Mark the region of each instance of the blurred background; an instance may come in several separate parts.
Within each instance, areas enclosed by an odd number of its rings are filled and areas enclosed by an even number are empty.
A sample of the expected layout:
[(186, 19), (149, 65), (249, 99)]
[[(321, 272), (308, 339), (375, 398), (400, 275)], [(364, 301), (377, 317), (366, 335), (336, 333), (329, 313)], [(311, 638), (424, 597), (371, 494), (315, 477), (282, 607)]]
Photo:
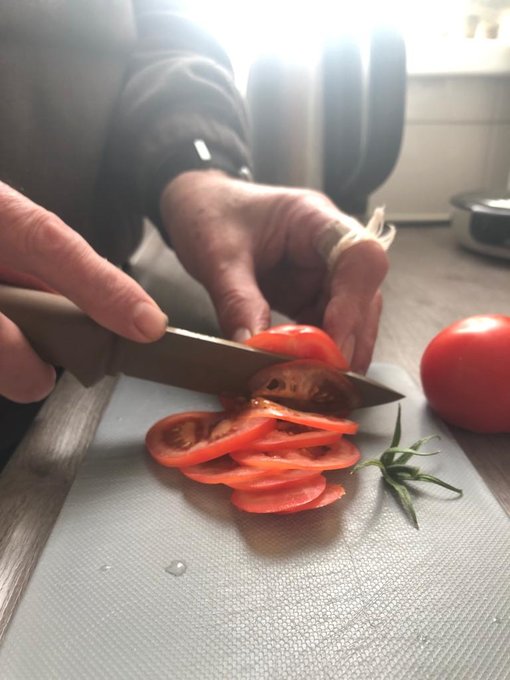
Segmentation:
[(510, 156), (510, 0), (387, 0), (383, 2), (375, 0), (304, 0), (300, 3), (290, 0), (188, 0), (186, 8), (222, 42), (232, 59), (238, 84), (247, 97), (253, 128), (256, 176), (261, 181), (314, 187), (325, 190), (343, 209), (360, 215), (373, 206), (385, 203), (389, 219), (399, 222), (432, 222), (448, 220), (451, 211), (450, 198), (460, 192), (480, 189), (499, 191), (509, 190)]

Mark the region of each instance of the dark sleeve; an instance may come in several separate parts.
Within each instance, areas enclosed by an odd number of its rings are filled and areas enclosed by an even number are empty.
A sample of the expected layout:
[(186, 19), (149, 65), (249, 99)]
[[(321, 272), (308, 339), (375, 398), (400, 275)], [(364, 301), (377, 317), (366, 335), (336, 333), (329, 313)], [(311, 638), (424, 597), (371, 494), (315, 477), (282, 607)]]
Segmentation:
[(250, 166), (247, 124), (244, 104), (234, 82), (230, 63), (226, 54), (213, 38), (186, 17), (165, 9), (168, 3), (154, 0), (150, 3), (139, 2), (134, 4), (138, 33), (138, 42), (131, 60), (112, 126), (107, 161), (109, 173), (130, 209), (150, 217), (159, 227), (159, 195), (167, 180), (189, 167), (179, 168), (184, 148), (188, 148), (195, 139), (203, 139), (211, 150), (233, 167)]

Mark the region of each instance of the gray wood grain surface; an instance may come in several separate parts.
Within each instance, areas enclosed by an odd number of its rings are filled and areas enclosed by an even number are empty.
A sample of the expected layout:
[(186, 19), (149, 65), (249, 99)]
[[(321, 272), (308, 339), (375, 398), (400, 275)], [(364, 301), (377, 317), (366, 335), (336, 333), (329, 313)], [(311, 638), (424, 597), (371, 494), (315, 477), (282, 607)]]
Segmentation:
[[(430, 340), (445, 326), (455, 321), (475, 314), (498, 313), (510, 316), (510, 260), (490, 258), (464, 249), (458, 245), (450, 228), (445, 226), (412, 226), (399, 228), (396, 241), (390, 252), (391, 269), (384, 286), (384, 310), (374, 360), (399, 364), (420, 384), (419, 369), (421, 356)], [(505, 509), (510, 513), (510, 435), (480, 435), (451, 427), (452, 433)]]
[[(109, 379), (86, 391), (71, 376), (65, 375), (52, 396), (44, 406), (28, 434), (0, 478), (0, 639), (27, 584), (72, 483), (81, 460), (91, 440), (115, 382)], [(384, 286), (385, 306), (374, 360), (401, 365), (418, 384), (420, 358), (428, 342), (441, 328), (457, 319), (477, 313), (495, 312), (510, 315), (510, 261), (490, 259), (459, 249), (448, 227), (414, 226), (401, 229), (390, 254), (391, 270)], [(510, 435), (485, 436), (454, 430), (454, 434), (502, 505), (510, 512)], [(185, 275), (178, 273), (182, 284), (186, 287)]]
[(32, 426), (0, 477), (0, 640), (41, 553), (74, 479), (79, 465), (95, 432), (103, 410), (110, 396), (115, 380), (109, 377), (89, 390), (85, 389), (70, 374), (64, 374), (50, 399), (44, 404)]

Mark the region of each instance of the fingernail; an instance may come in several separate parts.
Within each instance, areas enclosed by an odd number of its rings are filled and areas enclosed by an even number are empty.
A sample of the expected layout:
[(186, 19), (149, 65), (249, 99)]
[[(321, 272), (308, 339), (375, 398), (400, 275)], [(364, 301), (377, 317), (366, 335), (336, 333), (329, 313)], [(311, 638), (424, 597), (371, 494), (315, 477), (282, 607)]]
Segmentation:
[(29, 400), (31, 402), (38, 402), (48, 397), (55, 387), (56, 381), (56, 371), (54, 367), (50, 365), (46, 365), (44, 371), (45, 375), (42, 381), (43, 385), (33, 386), (33, 391)]
[(356, 341), (355, 336), (351, 333), (346, 339), (344, 343), (342, 343), (341, 349), (348, 364), (351, 364), (354, 353)]
[(242, 327), (242, 328), (237, 329), (233, 334), (232, 338), (234, 341), (239, 343), (243, 343), (251, 337), (252, 337), (252, 333), (246, 328)]
[(136, 303), (133, 314), (133, 320), (136, 327), (141, 334), (148, 340), (156, 340), (162, 336), (168, 324), (168, 317), (154, 304), (144, 301)]

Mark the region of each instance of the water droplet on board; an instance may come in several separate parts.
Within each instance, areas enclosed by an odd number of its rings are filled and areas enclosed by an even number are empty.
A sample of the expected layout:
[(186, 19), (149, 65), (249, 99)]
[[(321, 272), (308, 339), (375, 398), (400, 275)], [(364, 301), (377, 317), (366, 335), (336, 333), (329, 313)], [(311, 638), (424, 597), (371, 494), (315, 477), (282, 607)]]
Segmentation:
[(106, 564), (104, 564), (99, 567), (99, 571), (103, 572), (107, 572), (111, 570), (112, 569), (112, 565)]
[(502, 622), (502, 618), (499, 616), (497, 616), (492, 619), (492, 623), (497, 624), (503, 623)]
[(419, 635), (418, 636), (418, 641), (422, 647), (425, 647), (428, 643), (429, 645), (429, 636), (425, 634), (421, 634)]
[(173, 560), (169, 565), (164, 568), (166, 572), (175, 576), (180, 576), (184, 574), (187, 570), (187, 566), (185, 562), (181, 560)]

